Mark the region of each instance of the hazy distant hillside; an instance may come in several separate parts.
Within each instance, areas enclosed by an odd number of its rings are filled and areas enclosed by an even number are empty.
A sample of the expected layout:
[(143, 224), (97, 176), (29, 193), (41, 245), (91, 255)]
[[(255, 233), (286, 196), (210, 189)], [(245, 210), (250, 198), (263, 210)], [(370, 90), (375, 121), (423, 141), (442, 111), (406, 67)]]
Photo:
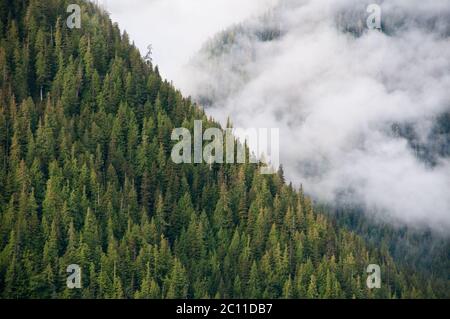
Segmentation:
[[(234, 118), (238, 126), (254, 125), (280, 127), (282, 131), (282, 159), (288, 179), (296, 183), (303, 183), (316, 198), (332, 202), (348, 193), (347, 202), (367, 206), (375, 211), (387, 211), (386, 215), (412, 224), (427, 224), (447, 233), (450, 226), (450, 200), (446, 194), (450, 191), (449, 130), (450, 96), (448, 92), (450, 59), (450, 7), (447, 1), (405, 3), (401, 1), (381, 1), (381, 31), (368, 30), (366, 25), (368, 1), (292, 1), (285, 1), (262, 17), (252, 19), (219, 34), (205, 44), (186, 70), (189, 81), (186, 91), (208, 109), (208, 113), (223, 121), (228, 116)], [(418, 194), (424, 184), (434, 194), (427, 198)]]

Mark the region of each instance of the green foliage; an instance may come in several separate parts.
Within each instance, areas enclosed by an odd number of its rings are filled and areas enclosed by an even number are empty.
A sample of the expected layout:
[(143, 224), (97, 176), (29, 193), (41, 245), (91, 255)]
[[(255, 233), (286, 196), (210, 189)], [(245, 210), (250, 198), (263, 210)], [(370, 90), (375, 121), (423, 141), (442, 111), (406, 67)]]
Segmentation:
[[(260, 176), (257, 165), (174, 165), (170, 159), (171, 146), (170, 133), (174, 127), (187, 126), (192, 128), (194, 120), (202, 119), (205, 127), (216, 126), (197, 105), (186, 99), (168, 82), (161, 79), (158, 68), (143, 60), (137, 50), (104, 13), (88, 2), (83, 2), (83, 28), (71, 31), (64, 26), (67, 1), (50, 1), (25, 0), (9, 2), (7, 7), (0, 5), (0, 161), (0, 294), (2, 298), (249, 298), (373, 298), (430, 297), (446, 295), (447, 291), (396, 266), (387, 250), (368, 247), (359, 236), (332, 223), (329, 218), (317, 211), (308, 197), (284, 182), (283, 171), (271, 176)], [(374, 292), (365, 289), (366, 267), (370, 262), (378, 263), (389, 277), (384, 277), (383, 288)], [(66, 266), (78, 263), (82, 269), (83, 290), (69, 290), (66, 286)]]

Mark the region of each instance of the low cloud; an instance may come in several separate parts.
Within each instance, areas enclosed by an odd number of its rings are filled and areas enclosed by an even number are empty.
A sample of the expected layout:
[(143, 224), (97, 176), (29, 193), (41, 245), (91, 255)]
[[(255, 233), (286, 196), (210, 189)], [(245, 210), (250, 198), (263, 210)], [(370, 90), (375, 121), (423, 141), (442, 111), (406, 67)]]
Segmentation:
[[(450, 110), (450, 1), (436, 1), (429, 3), (399, 0), (380, 2), (384, 32), (370, 31), (365, 27), (367, 15), (365, 9), (369, 3), (353, 0), (343, 1), (306, 0), (302, 1), (285, 1), (283, 6), (269, 12), (264, 18), (251, 20), (217, 37), (206, 45), (177, 78), (177, 84), (205, 105), (209, 114), (224, 122), (229, 115), (237, 127), (279, 127), (281, 139), (281, 159), (288, 179), (297, 185), (302, 183), (308, 192), (319, 200), (333, 203), (338, 201), (362, 206), (386, 220), (418, 226), (425, 226), (447, 233), (450, 229), (450, 163), (448, 158), (439, 153), (434, 155), (433, 165), (421, 158), (411, 146), (411, 139), (396, 133), (393, 127), (411, 126), (416, 143), (429, 144), (437, 117)], [(274, 29), (267, 30), (268, 22)]]

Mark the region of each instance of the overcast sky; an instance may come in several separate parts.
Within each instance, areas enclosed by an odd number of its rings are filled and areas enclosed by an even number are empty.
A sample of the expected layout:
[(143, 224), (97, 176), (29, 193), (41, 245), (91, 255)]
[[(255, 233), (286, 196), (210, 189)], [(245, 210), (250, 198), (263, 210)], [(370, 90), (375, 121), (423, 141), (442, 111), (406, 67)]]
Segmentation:
[(259, 15), (278, 0), (125, 0), (97, 0), (101, 3), (105, 3), (113, 21), (118, 22), (120, 27), (128, 32), (131, 38), (140, 49), (142, 54), (145, 54), (147, 45), (152, 43), (154, 60), (160, 67), (161, 73), (169, 79), (175, 82), (180, 73), (180, 69), (195, 53), (208, 38), (231, 25), (242, 21), (249, 17)]

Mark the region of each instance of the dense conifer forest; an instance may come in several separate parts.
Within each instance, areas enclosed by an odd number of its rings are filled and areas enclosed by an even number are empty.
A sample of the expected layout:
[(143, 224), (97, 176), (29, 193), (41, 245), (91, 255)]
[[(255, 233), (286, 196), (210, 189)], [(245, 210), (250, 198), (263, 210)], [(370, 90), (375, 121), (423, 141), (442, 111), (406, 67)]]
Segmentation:
[[(419, 298), (448, 297), (448, 278), (435, 278), (396, 264), (387, 248), (370, 244), (320, 211), (303, 191), (285, 183), (282, 169), (275, 175), (260, 175), (257, 164), (174, 164), (171, 159), (171, 131), (177, 127), (193, 128), (194, 120), (203, 120), (203, 128), (220, 126), (201, 109), (160, 76), (158, 67), (143, 59), (127, 35), (111, 22), (107, 13), (87, 2), (79, 2), (82, 9), (82, 28), (70, 30), (66, 25), (68, 0), (3, 0), (0, 5), (0, 297), (5, 298)], [(82, 268), (82, 289), (68, 289), (66, 267), (76, 263)], [(382, 273), (381, 289), (368, 289), (366, 267), (370, 264), (380, 264)]]

